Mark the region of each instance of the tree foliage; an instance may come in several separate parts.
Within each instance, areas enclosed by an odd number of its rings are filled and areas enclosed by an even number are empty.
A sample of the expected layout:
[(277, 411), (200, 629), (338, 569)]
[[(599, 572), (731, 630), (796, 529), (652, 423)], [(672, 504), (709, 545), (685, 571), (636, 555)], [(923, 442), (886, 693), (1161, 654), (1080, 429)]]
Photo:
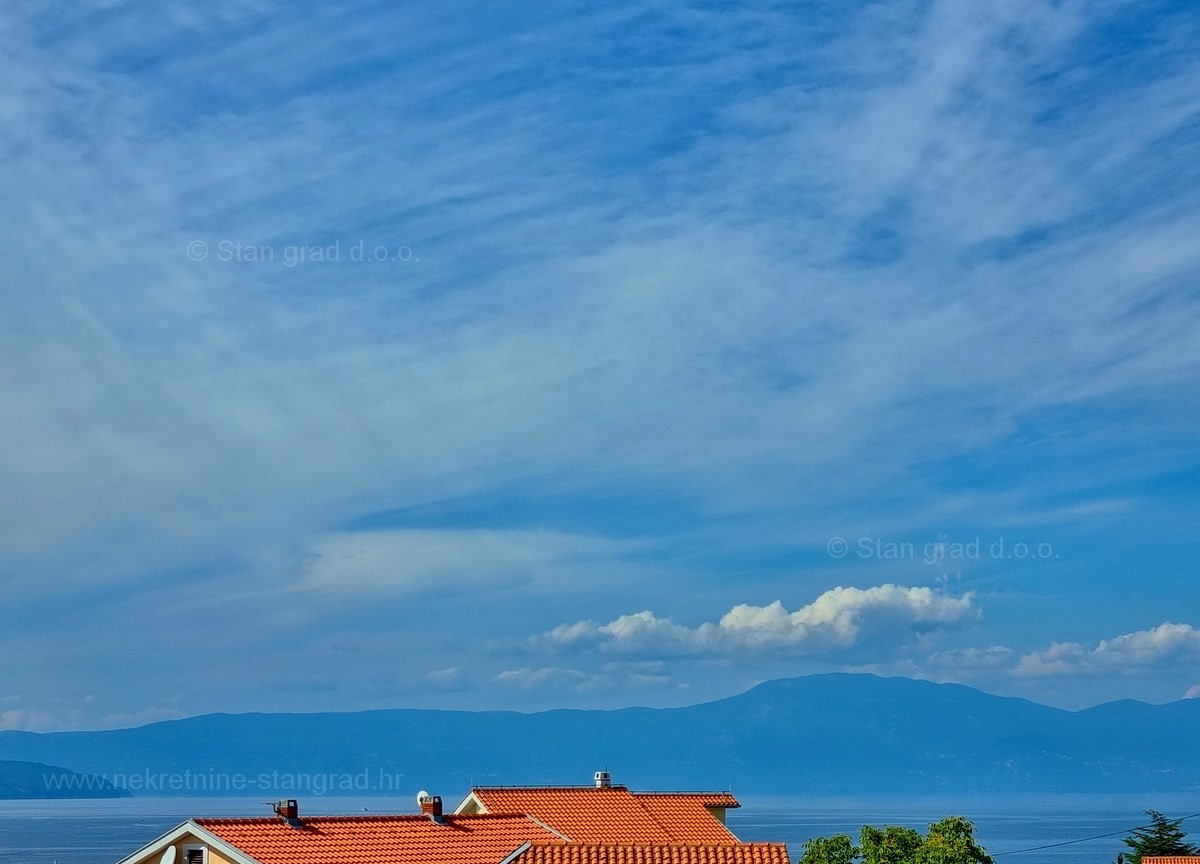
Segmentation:
[(1123, 841), (1132, 851), (1125, 856), (1125, 861), (1131, 864), (1140, 864), (1142, 856), (1179, 856), (1200, 855), (1200, 847), (1186, 842), (1187, 833), (1182, 828), (1182, 819), (1169, 820), (1161, 812), (1154, 810), (1145, 810), (1146, 814), (1150, 817), (1150, 824), (1133, 830)]
[(896, 826), (877, 827), (863, 826), (860, 833), (859, 847), (855, 847), (850, 837), (844, 834), (814, 838), (807, 842), (799, 864), (993, 864), (993, 860), (974, 838), (974, 828), (966, 818), (955, 816), (931, 824), (926, 834), (907, 828)]
[(799, 864), (851, 864), (858, 860), (859, 850), (855, 848), (850, 837), (844, 834), (839, 834), (828, 837), (819, 837), (808, 840)]
[(867, 825), (860, 830), (860, 847), (862, 864), (903, 864), (915, 860), (915, 856), (923, 841), (922, 835), (915, 830), (898, 826), (888, 826), (882, 829)]
[(993, 864), (993, 860), (977, 842), (973, 836), (974, 828), (970, 821), (960, 816), (954, 816), (932, 824), (913, 860), (917, 864)]

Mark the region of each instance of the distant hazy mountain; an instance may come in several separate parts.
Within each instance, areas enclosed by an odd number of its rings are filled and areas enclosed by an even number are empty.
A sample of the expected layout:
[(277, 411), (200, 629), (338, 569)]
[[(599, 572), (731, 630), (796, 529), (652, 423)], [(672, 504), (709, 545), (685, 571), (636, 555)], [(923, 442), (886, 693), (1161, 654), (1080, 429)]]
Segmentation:
[(0, 732), (0, 758), (48, 761), (111, 778), (136, 794), (385, 793), (413, 794), (423, 788), (453, 797), (471, 784), (586, 783), (597, 768), (609, 766), (617, 782), (643, 788), (731, 788), (742, 793), (838, 793), (976, 791), (1200, 791), (1200, 699), (1157, 706), (1125, 700), (1074, 713), (964, 687), (866, 675), (831, 674), (768, 682), (738, 696), (680, 709), (558, 710), (539, 713), (390, 710), (351, 713), (208, 715), (125, 730), (39, 734)]
[(79, 774), (59, 767), (32, 762), (14, 761), (0, 761), (0, 800), (23, 799), (98, 798), (128, 797), (130, 793), (113, 785), (98, 777)]

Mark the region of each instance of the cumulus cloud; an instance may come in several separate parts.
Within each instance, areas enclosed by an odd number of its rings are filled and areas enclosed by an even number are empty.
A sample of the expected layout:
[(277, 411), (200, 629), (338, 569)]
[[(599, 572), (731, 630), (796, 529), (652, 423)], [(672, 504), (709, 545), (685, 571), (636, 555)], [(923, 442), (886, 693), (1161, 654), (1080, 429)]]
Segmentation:
[(1129, 671), (1153, 667), (1200, 661), (1200, 630), (1190, 625), (1166, 622), (1150, 630), (1137, 631), (1099, 642), (1094, 648), (1075, 642), (1054, 642), (1046, 649), (1021, 656), (1015, 674), (1024, 677), (1036, 677)]
[(971, 592), (957, 597), (937, 589), (886, 584), (865, 589), (840, 587), (829, 590), (801, 609), (790, 613), (779, 600), (765, 606), (738, 604), (717, 621), (688, 627), (648, 611), (624, 615), (603, 625), (589, 620), (561, 625), (529, 641), (532, 648), (546, 651), (597, 650), (607, 653), (640, 656), (670, 656), (779, 651), (800, 654), (819, 654), (849, 649), (871, 640), (910, 637), (920, 633), (953, 627), (978, 616)]

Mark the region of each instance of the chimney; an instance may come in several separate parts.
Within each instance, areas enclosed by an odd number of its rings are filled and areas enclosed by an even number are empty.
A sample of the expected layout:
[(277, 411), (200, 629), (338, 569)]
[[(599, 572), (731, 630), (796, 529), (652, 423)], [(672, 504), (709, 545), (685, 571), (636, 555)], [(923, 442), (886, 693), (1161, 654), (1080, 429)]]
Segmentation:
[(612, 784), (610, 772), (606, 770), (594, 772), (594, 784), (596, 788), (610, 788)]
[(286, 821), (291, 827), (302, 827), (298, 815), (298, 803), (297, 799), (284, 799), (277, 801), (274, 805), (274, 809), (275, 813)]
[(418, 799), (421, 809), (422, 814), (427, 815), (431, 821), (440, 824), (444, 822), (442, 800), (440, 796), (423, 793)]

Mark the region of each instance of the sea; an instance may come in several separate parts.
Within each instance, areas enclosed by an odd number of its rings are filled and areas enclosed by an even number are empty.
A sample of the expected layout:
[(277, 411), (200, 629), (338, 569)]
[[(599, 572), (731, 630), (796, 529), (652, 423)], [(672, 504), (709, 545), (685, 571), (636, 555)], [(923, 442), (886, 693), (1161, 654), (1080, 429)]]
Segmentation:
[[(1173, 817), (1200, 813), (1200, 794), (1103, 794), (814, 797), (760, 797), (738, 794), (743, 808), (729, 812), (728, 826), (744, 841), (784, 841), (796, 862), (806, 841), (812, 837), (840, 833), (855, 835), (862, 824), (907, 826), (920, 829), (948, 815), (964, 815), (975, 824), (978, 838), (1000, 864), (1111, 864), (1122, 847), (1119, 834), (1144, 823), (1143, 809), (1156, 808)], [(258, 798), (171, 798), (137, 797), (117, 800), (0, 801), (0, 864), (113, 864), (189, 817), (269, 815), (269, 804)], [(411, 798), (328, 797), (301, 799), (302, 813), (344, 814), (413, 812)], [(1200, 841), (1200, 817), (1186, 822), (1194, 841)]]

